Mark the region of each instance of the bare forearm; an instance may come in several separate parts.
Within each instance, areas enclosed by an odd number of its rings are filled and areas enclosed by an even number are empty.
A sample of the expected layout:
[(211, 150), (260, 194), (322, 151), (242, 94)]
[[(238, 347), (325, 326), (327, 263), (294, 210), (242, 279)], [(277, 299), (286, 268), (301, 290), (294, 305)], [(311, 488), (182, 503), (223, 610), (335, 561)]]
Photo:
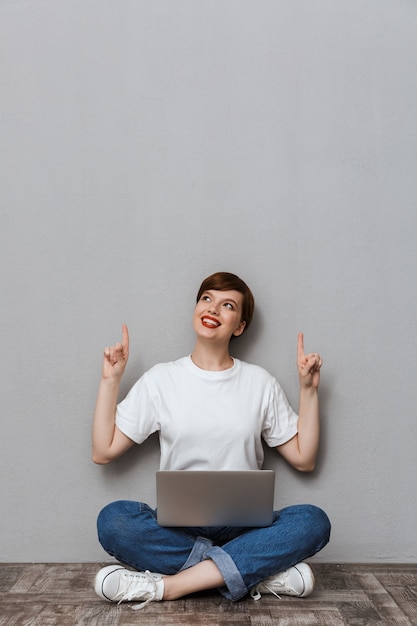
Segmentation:
[(298, 431), (298, 444), (301, 468), (305, 471), (310, 471), (314, 468), (318, 450), (320, 433), (318, 389), (312, 388), (308, 388), (300, 387), (300, 393)]
[(97, 398), (93, 422), (92, 452), (94, 462), (99, 463), (108, 463), (111, 459), (111, 447), (114, 439), (115, 431), (115, 425), (116, 407), (119, 391), (120, 381), (116, 379), (110, 379), (102, 378), (100, 382)]

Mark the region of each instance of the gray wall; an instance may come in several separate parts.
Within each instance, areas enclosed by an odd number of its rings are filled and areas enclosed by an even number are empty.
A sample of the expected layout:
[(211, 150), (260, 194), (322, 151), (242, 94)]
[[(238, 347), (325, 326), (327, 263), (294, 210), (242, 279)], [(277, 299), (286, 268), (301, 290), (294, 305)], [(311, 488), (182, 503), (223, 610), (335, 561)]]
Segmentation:
[(105, 559), (95, 535), (95, 516), (102, 505), (117, 498), (138, 498), (154, 503), (154, 472), (158, 464), (158, 443), (154, 437), (109, 467), (95, 466), (90, 459), (91, 421), (104, 346), (119, 339), (122, 322), (130, 326), (132, 349), (122, 395), (150, 365), (184, 355), (194, 347), (191, 320), (195, 293), (201, 279), (216, 269), (237, 272), (254, 288), (258, 316), (251, 331), (235, 344), (235, 356), (263, 365), (279, 378), (293, 404), (297, 407), (296, 336), (300, 328), (305, 334), (307, 351), (319, 350), (325, 359), (322, 387), (323, 438), (317, 470), (313, 475), (297, 474), (269, 450), (265, 464), (277, 470), (276, 506), (307, 501), (323, 506), (333, 521), (333, 540), (318, 558), (327, 561), (416, 561), (416, 313), (417, 3), (410, 0), (122, 0), (0, 0), (2, 115), (1, 167), (2, 391), (0, 561), (84, 561)]

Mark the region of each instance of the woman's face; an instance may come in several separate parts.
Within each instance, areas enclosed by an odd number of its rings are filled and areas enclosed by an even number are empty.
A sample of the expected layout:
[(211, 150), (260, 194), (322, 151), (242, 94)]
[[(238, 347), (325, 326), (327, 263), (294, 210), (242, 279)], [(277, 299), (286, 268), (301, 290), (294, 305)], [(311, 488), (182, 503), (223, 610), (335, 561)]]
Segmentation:
[(239, 292), (234, 290), (225, 291), (211, 290), (203, 292), (195, 308), (193, 321), (195, 333), (202, 338), (209, 339), (216, 341), (229, 341), (232, 335), (239, 336), (243, 332), (246, 322), (241, 320), (242, 312), (243, 295)]

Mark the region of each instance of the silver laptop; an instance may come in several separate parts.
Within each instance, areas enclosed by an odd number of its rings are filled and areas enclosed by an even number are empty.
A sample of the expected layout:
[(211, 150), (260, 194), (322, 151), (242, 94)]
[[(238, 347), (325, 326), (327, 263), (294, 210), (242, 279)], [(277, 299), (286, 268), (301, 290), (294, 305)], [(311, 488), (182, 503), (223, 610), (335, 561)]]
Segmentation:
[(156, 476), (157, 510), (157, 520), (160, 526), (226, 526), (259, 527), (272, 524), (275, 474), (273, 470), (237, 471), (157, 471)]

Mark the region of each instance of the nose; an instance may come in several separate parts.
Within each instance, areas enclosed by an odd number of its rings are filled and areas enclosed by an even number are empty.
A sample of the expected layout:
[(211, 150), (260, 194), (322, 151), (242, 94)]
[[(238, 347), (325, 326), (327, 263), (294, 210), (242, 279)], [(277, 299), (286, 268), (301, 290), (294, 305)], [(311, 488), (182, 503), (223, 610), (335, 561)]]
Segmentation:
[(215, 302), (212, 301), (208, 310), (209, 312), (213, 314), (218, 315), (218, 308)]

